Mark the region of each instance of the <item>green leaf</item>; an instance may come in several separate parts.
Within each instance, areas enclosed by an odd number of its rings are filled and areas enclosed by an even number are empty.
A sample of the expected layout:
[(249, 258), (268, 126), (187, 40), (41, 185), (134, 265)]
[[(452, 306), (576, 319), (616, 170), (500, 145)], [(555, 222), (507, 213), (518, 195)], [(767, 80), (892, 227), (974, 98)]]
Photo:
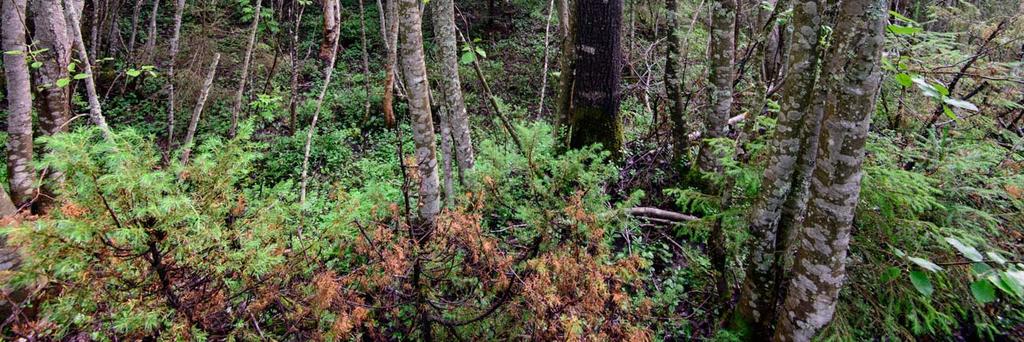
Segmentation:
[(460, 63), (465, 65), (470, 64), (476, 59), (475, 54), (471, 52), (467, 52), (462, 54), (460, 61)]
[(933, 272), (937, 272), (942, 271), (941, 267), (926, 259), (919, 258), (915, 257), (909, 257), (908, 259), (922, 268), (929, 271)]
[(889, 11), (889, 13), (892, 17), (896, 19), (904, 22), (916, 24), (917, 22), (897, 12), (893, 11)]
[(891, 33), (898, 35), (912, 35), (924, 31), (920, 28), (907, 26), (895, 25), (888, 25), (887, 28)]
[(980, 303), (984, 304), (989, 303), (995, 300), (995, 289), (989, 281), (983, 280), (979, 280), (972, 282), (970, 286), (971, 292), (975, 299)]
[(985, 278), (991, 283), (1004, 292), (1019, 298), (1024, 298), (1024, 287), (1019, 280), (1008, 274), (1010, 272), (997, 273)]
[(483, 58), (487, 58), (487, 54), (486, 53), (482, 48), (478, 47), (476, 47), (476, 53), (482, 57)]
[(57, 87), (60, 88), (62, 88), (68, 86), (70, 83), (70, 79), (68, 78), (63, 78), (59, 79), (55, 82)]
[(948, 106), (943, 105), (943, 112), (946, 116), (952, 120), (957, 120), (959, 119), (957, 115), (953, 112), (951, 108)]
[(944, 240), (958, 250), (963, 256), (972, 261), (976, 262), (980, 262), (984, 260), (984, 258), (978, 250), (971, 246), (966, 245), (961, 242), (957, 239), (953, 237), (946, 237)]
[(30, 67), (33, 69), (37, 69), (41, 67), (42, 66), (42, 62), (36, 61), (32, 63), (31, 63)]
[(76, 80), (82, 80), (87, 78), (91, 76), (88, 74), (83, 73), (81, 74), (77, 74), (72, 77)]
[(911, 79), (926, 96), (936, 99), (940, 99), (942, 96), (938, 90), (933, 85), (928, 82), (922, 77), (916, 76)]
[(898, 73), (894, 75), (893, 76), (894, 80), (898, 83), (903, 87), (905, 88), (909, 87), (913, 84), (913, 80), (911, 76), (905, 73)]
[(947, 104), (955, 107), (972, 111), (978, 111), (979, 109), (977, 106), (970, 102), (963, 100), (955, 99), (946, 97), (948, 98), (943, 98), (943, 102)]
[(74, 63), (70, 63), (69, 65), (68, 63), (67, 70), (70, 72), (75, 72), (76, 68), (76, 64)]
[(883, 282), (888, 282), (893, 280), (897, 278), (902, 274), (902, 269), (895, 267), (888, 267), (885, 272), (882, 273), (880, 280)]
[(22, 55), (24, 52), (20, 50), (10, 50), (3, 53), (6, 55)]
[(915, 288), (922, 294), (929, 298), (934, 291), (934, 288), (928, 277), (926, 273), (919, 271), (911, 271), (909, 275), (912, 283)]
[(126, 71), (127, 76), (132, 77), (136, 77), (140, 75), (141, 75), (141, 70), (134, 69), (130, 69)]
[(995, 252), (990, 251), (985, 254), (991, 259), (997, 263), (1001, 265), (1006, 263), (1008, 261), (999, 254)]
[(936, 82), (935, 81), (932, 85), (941, 95), (945, 96), (949, 96), (950, 92), (946, 86), (940, 83)]
[(983, 276), (987, 274), (992, 271), (992, 269), (988, 264), (981, 262), (974, 262), (971, 267), (974, 274), (978, 276)]

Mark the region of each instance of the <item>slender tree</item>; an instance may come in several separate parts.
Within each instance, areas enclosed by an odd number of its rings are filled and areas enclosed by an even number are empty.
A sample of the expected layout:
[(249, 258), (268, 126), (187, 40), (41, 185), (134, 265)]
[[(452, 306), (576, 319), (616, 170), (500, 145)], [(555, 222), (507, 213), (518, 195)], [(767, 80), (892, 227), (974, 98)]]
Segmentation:
[(440, 82), (444, 101), (450, 123), (450, 127), (455, 149), (455, 158), (458, 163), (461, 181), (465, 172), (472, 168), (474, 163), (474, 155), (467, 111), (463, 98), (459, 73), (459, 67), (457, 43), (457, 37), (454, 13), (454, 0), (433, 0), (431, 4), (431, 11), (435, 32), (435, 36), (440, 52)]
[(102, 133), (106, 139), (112, 139), (112, 134), (103, 115), (94, 79), (93, 72), (88, 53), (81, 33), (80, 14), (81, 7), (76, 5), (73, 0), (64, 0), (64, 4), (65, 18), (67, 22), (69, 37), (73, 45), (73, 50), (78, 52), (78, 57), (82, 72), (85, 76), (83, 80), (85, 84), (87, 98), (89, 106), (89, 110), (90, 118), (95, 125), (99, 127)]
[(177, 55), (179, 51), (180, 31), (185, 4), (185, 0), (176, 0), (175, 5), (174, 20), (174, 24), (170, 41), (170, 46), (167, 77), (168, 75), (168, 104), (167, 127), (167, 147), (169, 151), (174, 144), (175, 113), (175, 67)]
[(9, 184), (13, 203), (20, 207), (31, 201), (35, 193), (34, 179), (35, 173), (32, 163), (33, 149), (32, 100), (29, 67), (27, 62), (28, 50), (25, 39), (26, 35), (25, 17), (26, 11), (26, 0), (1, 0), (0, 9), (3, 21), (2, 28), (2, 45), (8, 107), (7, 128), (8, 133), (7, 150), (7, 164)]
[[(747, 262), (747, 273), (737, 310), (738, 324), (751, 326), (754, 337), (770, 335), (774, 318), (783, 267), (783, 254), (789, 251), (785, 238), (795, 226), (794, 218), (801, 215), (802, 210), (796, 207), (800, 203), (806, 203), (806, 177), (812, 170), (820, 120), (820, 111), (814, 111), (815, 87), (817, 78), (819, 34), (822, 21), (822, 13), (826, 0), (809, 0), (796, 5), (791, 22), (795, 29), (793, 43), (790, 48), (788, 67), (793, 73), (782, 86), (780, 108), (775, 132), (771, 139), (772, 153), (763, 176), (762, 189), (752, 208), (749, 221), (749, 229), (752, 235), (750, 252)], [(787, 207), (791, 213), (785, 221), (780, 220)]]
[(569, 148), (581, 148), (598, 142), (617, 159), (621, 157), (623, 142), (622, 122), (619, 116), (621, 71), (622, 66), (621, 31), (623, 7), (622, 0), (577, 0), (574, 20), (575, 46), (574, 78), (566, 91), (571, 93), (568, 112), (569, 134)]
[[(304, 147), (304, 157), (302, 166), (300, 202), (305, 203), (308, 180), (308, 174), (309, 158), (312, 145), (313, 136), (315, 132), (319, 116), (327, 90), (331, 82), (336, 62), (338, 45), (338, 38), (337, 36), (331, 46), (333, 47), (324, 71), (325, 77), (323, 86), (317, 100), (317, 104), (308, 130)], [(324, 0), (327, 1), (340, 1), (338, 0)], [(336, 12), (334, 15), (338, 15)]]
[(154, 57), (157, 35), (157, 19), (159, 12), (159, 8), (160, 0), (153, 0), (149, 21), (147, 39), (144, 49), (145, 56), (151, 61)]
[(323, 18), (323, 39), (321, 43), (319, 55), (320, 59), (324, 61), (328, 61), (332, 52), (333, 41), (340, 33), (340, 3), (335, 1), (326, 0), (322, 2)]
[[(236, 92), (232, 109), (231, 123), (228, 134), (231, 138), (235, 135), (237, 128), (240, 113), (242, 109), (243, 102), (246, 84), (248, 77), (253, 50), (255, 46), (261, 14), (261, 10), (262, 0), (256, 0), (254, 14), (247, 47), (244, 55), (240, 79), (238, 88)], [(324, 2), (335, 2), (328, 0)]]
[(218, 64), (221, 56), (220, 53), (215, 53), (209, 70), (203, 84), (187, 130), (183, 145), (184, 149), (181, 155), (181, 160), (182, 164), (187, 164), (189, 160), (192, 149), (192, 145), (199, 121), (212, 85), (215, 78)]
[(418, 0), (398, 0), (398, 21), (401, 28), (401, 64), (407, 83), (409, 112), (412, 118), (413, 139), (416, 147), (415, 154), (419, 176), (419, 217), (425, 227), (433, 227), (435, 219), (440, 210), (440, 196), (434, 130), (430, 102), (430, 91), (426, 71), (421, 27), (422, 19)]
[(297, 108), (299, 97), (299, 78), (300, 74), (299, 67), (302, 62), (298, 56), (299, 38), (299, 34), (301, 22), (305, 7), (301, 5), (299, 1), (293, 1), (291, 9), (294, 22), (291, 30), (292, 41), (289, 47), (289, 57), (291, 61), (290, 98), (289, 96), (289, 127), (293, 133), (297, 128)]
[(688, 144), (688, 135), (684, 112), (684, 103), (682, 79), (683, 79), (681, 63), (683, 57), (680, 53), (684, 46), (678, 17), (680, 8), (678, 0), (666, 0), (665, 5), (667, 9), (667, 29), (668, 35), (666, 52), (665, 73), (665, 85), (668, 102), (669, 117), (672, 122), (673, 157), (674, 161), (679, 161), (685, 155)]
[(127, 49), (127, 53), (131, 61), (134, 61), (135, 56), (135, 46), (137, 38), (137, 33), (138, 25), (140, 18), (142, 6), (144, 2), (143, 0), (136, 0), (135, 4), (133, 7), (131, 29)]
[(811, 178), (810, 196), (803, 228), (799, 231), (796, 256), (793, 265), (793, 275), (777, 319), (776, 340), (808, 341), (832, 319), (840, 290), (846, 275), (847, 254), (854, 213), (859, 197), (866, 140), (881, 78), (880, 59), (885, 39), (884, 28), (888, 18), (888, 0), (847, 0), (842, 2), (833, 40), (823, 72), (822, 84), (826, 87), (824, 102), (824, 114), (817, 149), (816, 163)]

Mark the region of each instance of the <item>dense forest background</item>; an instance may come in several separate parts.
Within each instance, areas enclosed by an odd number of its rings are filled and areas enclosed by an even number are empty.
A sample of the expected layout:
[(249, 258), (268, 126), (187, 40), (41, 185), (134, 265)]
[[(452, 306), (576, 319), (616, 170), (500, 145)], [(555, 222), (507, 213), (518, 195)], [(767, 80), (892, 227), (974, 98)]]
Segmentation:
[(0, 0), (4, 76), (0, 81), (7, 168), (0, 170), (4, 246), (0, 255), (0, 335), (9, 340), (631, 340), (1024, 340), (1024, 4), (1018, 0), (145, 0)]

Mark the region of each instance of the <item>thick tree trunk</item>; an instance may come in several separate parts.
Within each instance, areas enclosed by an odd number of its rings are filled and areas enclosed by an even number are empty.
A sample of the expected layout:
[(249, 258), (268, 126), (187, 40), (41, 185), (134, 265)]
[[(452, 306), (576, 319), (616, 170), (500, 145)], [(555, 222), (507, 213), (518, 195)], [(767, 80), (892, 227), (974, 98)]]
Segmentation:
[(415, 155), (419, 177), (419, 216), (425, 232), (431, 229), (440, 210), (440, 199), (434, 128), (431, 111), (429, 85), (426, 71), (421, 28), (422, 19), (418, 0), (398, 0), (398, 21), (402, 31), (401, 54), (401, 64), (407, 83), (409, 112), (412, 118), (413, 139), (416, 147)]
[(783, 238), (794, 227), (793, 222), (780, 223), (784, 204), (790, 198), (799, 197), (800, 191), (812, 166), (820, 119), (812, 108), (816, 92), (819, 36), (824, 0), (808, 0), (795, 6), (792, 22), (796, 29), (788, 63), (792, 74), (782, 86), (780, 109), (775, 132), (771, 140), (772, 154), (763, 176), (762, 190), (752, 209), (750, 219), (751, 247), (747, 262), (747, 274), (736, 313), (739, 326), (748, 324), (754, 337), (770, 335), (778, 300), (779, 282), (783, 271), (782, 254), (789, 250)]
[(6, 80), (7, 116), (8, 139), (7, 144), (7, 164), (9, 183), (13, 203), (20, 207), (31, 201), (35, 193), (34, 179), (35, 173), (32, 163), (33, 149), (32, 100), (29, 67), (26, 59), (29, 52), (25, 43), (26, 31), (26, 0), (3, 0), (0, 6), (2, 10), (2, 45), (4, 68)]
[(623, 55), (621, 47), (622, 0), (577, 0), (574, 22), (576, 59), (575, 64), (575, 77), (570, 88), (571, 96), (569, 107), (570, 148), (580, 148), (597, 143), (602, 144), (604, 149), (611, 152), (613, 159), (621, 159), (624, 139), (619, 111), (621, 96), (620, 84)]
[(811, 177), (810, 196), (803, 228), (798, 234), (797, 251), (787, 295), (778, 315), (777, 340), (807, 341), (831, 320), (844, 279), (852, 223), (859, 196), (866, 140), (881, 78), (880, 61), (884, 40), (884, 29), (888, 15), (888, 0), (847, 0), (842, 3), (834, 40), (823, 73), (822, 83), (827, 89), (815, 167)]
[(679, 4), (677, 0), (666, 0), (665, 5), (668, 11), (667, 15), (668, 35), (666, 53), (665, 76), (664, 80), (668, 102), (669, 117), (672, 123), (673, 161), (679, 161), (685, 156), (688, 145), (688, 131), (686, 125), (684, 110), (684, 101), (681, 68), (682, 57), (679, 53), (683, 47), (682, 38), (682, 33), (679, 26)]
[(174, 141), (175, 115), (175, 70), (176, 58), (179, 51), (180, 31), (183, 13), (185, 5), (185, 0), (177, 0), (175, 4), (174, 23), (170, 43), (168, 73), (168, 104), (167, 127), (167, 144), (168, 152), (173, 147)]
[(332, 52), (332, 43), (340, 33), (340, 5), (337, 1), (325, 0), (323, 2), (323, 42), (322, 40), (319, 56), (322, 61), (328, 61)]
[(85, 84), (87, 98), (90, 109), (90, 118), (94, 124), (98, 126), (106, 139), (112, 139), (112, 134), (102, 113), (102, 109), (98, 97), (91, 65), (81, 32), (81, 27), (80, 20), (81, 16), (78, 12), (81, 8), (75, 5), (74, 0), (64, 0), (64, 4), (65, 18), (67, 22), (69, 37), (73, 45), (74, 50), (78, 52), (78, 57), (82, 72), (86, 76), (83, 80)]
[(433, 0), (431, 12), (433, 20), (435, 33), (440, 52), (441, 85), (448, 116), (455, 149), (455, 156), (460, 174), (460, 183), (464, 178), (465, 172), (472, 168), (474, 163), (474, 155), (466, 106), (463, 99), (459, 73), (456, 27), (454, 17), (454, 0)]
[[(71, 43), (68, 37), (68, 28), (66, 22), (63, 18), (63, 7), (60, 1), (33, 1), (29, 4), (33, 12), (34, 32), (37, 49), (44, 50), (35, 57), (43, 64), (36, 70), (36, 81), (38, 92), (36, 99), (40, 128), (45, 135), (51, 135), (68, 130), (65, 124), (70, 118), (69, 87), (57, 87), (56, 82), (61, 79), (70, 79), (67, 67), (70, 63), (71, 57)], [(45, 210), (52, 201), (53, 193), (50, 188), (63, 181), (63, 174), (55, 170), (46, 170), (46, 181), (42, 186), (43, 196), (40, 197), (39, 208)]]
[(711, 28), (711, 42), (709, 50), (709, 82), (713, 89), (707, 89), (709, 110), (705, 122), (705, 130), (697, 161), (697, 166), (700, 171), (707, 173), (715, 173), (721, 170), (720, 160), (723, 156), (716, 152), (709, 142), (712, 139), (725, 137), (732, 108), (733, 98), (733, 81), (735, 77), (734, 61), (735, 57), (735, 40), (737, 0), (714, 0), (711, 11), (712, 15)]
[[(244, 56), (238, 90), (236, 91), (232, 110), (231, 123), (228, 134), (230, 137), (234, 137), (236, 133), (239, 117), (242, 107), (246, 84), (248, 77), (252, 55), (256, 40), (260, 20), (262, 0), (256, 0), (253, 22), (250, 33), (247, 48)], [(332, 0), (326, 0), (326, 2), (337, 2)]]
[(220, 57), (220, 53), (215, 53), (209, 70), (202, 87), (186, 133), (186, 135), (183, 143), (184, 149), (181, 156), (181, 163), (184, 165), (188, 163), (192, 149), (192, 145), (194, 138), (203, 109), (211, 87), (215, 78)]
[(150, 15), (148, 29), (147, 40), (144, 49), (145, 58), (152, 62), (154, 57), (155, 48), (157, 36), (157, 17), (159, 13), (159, 6), (160, 0), (153, 0), (153, 3)]

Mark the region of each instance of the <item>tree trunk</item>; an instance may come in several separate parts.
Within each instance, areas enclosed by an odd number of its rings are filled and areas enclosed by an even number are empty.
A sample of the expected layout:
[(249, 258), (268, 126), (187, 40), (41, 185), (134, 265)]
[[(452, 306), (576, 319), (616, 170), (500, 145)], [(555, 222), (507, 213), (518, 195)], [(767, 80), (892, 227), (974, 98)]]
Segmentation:
[[(396, 120), (393, 111), (393, 101), (395, 88), (396, 70), (398, 62), (398, 16), (396, 0), (388, 0), (386, 10), (388, 17), (386, 26), (386, 30), (382, 33), (387, 53), (385, 64), (385, 71), (384, 92), (382, 102), (383, 110), (387, 126), (392, 127), (396, 127)], [(380, 11), (385, 12), (384, 7)]]
[(20, 207), (32, 201), (35, 193), (34, 181), (35, 173), (32, 163), (33, 150), (32, 99), (29, 68), (27, 62), (28, 51), (25, 40), (26, 34), (25, 18), (26, 10), (26, 0), (3, 0), (1, 5), (3, 22), (2, 33), (2, 46), (8, 106), (7, 128), (8, 132), (7, 151), (7, 167), (12, 200), (16, 206)]
[(159, 11), (159, 4), (160, 0), (153, 0), (152, 8), (149, 20), (148, 33), (146, 44), (144, 48), (144, 53), (147, 59), (151, 62), (153, 61), (157, 35), (157, 18)]
[(185, 5), (185, 0), (177, 0), (175, 5), (174, 24), (170, 44), (168, 72), (168, 104), (167, 127), (167, 147), (169, 152), (173, 146), (174, 142), (175, 114), (175, 70), (176, 58), (179, 51), (179, 47), (180, 31), (183, 13)]
[[(312, 141), (326, 92), (331, 82), (336, 61), (338, 45), (337, 35), (334, 40), (328, 62), (325, 66), (325, 77), (323, 86), (317, 100), (317, 105), (307, 133), (304, 149), (304, 157), (302, 166), (301, 181), (300, 203), (305, 203), (308, 180), (308, 170), (309, 158), (312, 145)], [(338, 0), (324, 0), (337, 2)]]
[(64, 5), (65, 17), (69, 28), (68, 32), (74, 48), (78, 53), (78, 57), (82, 72), (86, 76), (83, 80), (85, 84), (87, 98), (90, 109), (90, 118), (94, 124), (98, 126), (103, 134), (105, 139), (112, 139), (112, 134), (103, 115), (96, 88), (94, 79), (94, 75), (81, 32), (80, 20), (81, 16), (77, 11), (81, 9), (72, 2), (76, 0), (65, 0)]
[(681, 68), (682, 57), (680, 53), (683, 46), (678, 16), (680, 8), (677, 0), (666, 0), (668, 33), (666, 62), (665, 67), (665, 85), (668, 104), (669, 115), (672, 125), (673, 162), (679, 162), (685, 156), (688, 145), (688, 132), (685, 121), (683, 92)]
[(460, 80), (456, 32), (457, 28), (454, 19), (454, 0), (435, 0), (431, 2), (433, 7), (431, 11), (435, 33), (440, 52), (441, 85), (450, 125), (460, 177), (460, 184), (464, 179), (465, 172), (472, 168), (474, 163), (474, 155), (466, 106), (463, 97)]
[[(229, 137), (234, 137), (236, 133), (240, 113), (242, 109), (244, 94), (249, 72), (252, 55), (256, 40), (261, 14), (261, 6), (262, 0), (256, 0), (253, 22), (251, 29), (246, 51), (244, 56), (238, 90), (236, 92), (232, 111), (231, 124), (228, 133)], [(331, 0), (327, 0), (327, 2), (335, 2)]]
[(322, 61), (328, 61), (332, 52), (332, 43), (340, 33), (340, 5), (337, 1), (325, 0), (323, 2), (323, 42), (322, 40), (319, 56)]
[(559, 21), (559, 34), (561, 45), (559, 60), (559, 74), (558, 97), (555, 110), (556, 112), (556, 135), (562, 135), (561, 130), (565, 128), (568, 124), (569, 112), (572, 87), (575, 71), (574, 63), (575, 59), (575, 48), (572, 18), (574, 17), (572, 7), (568, 0), (555, 0)]
[(192, 145), (199, 121), (207, 98), (211, 87), (215, 78), (220, 57), (220, 53), (215, 53), (209, 70), (202, 87), (186, 133), (183, 145), (184, 149), (181, 156), (181, 163), (184, 165), (188, 163), (192, 149)]
[(813, 166), (814, 153), (820, 118), (813, 109), (818, 62), (818, 46), (824, 0), (809, 0), (795, 6), (792, 22), (796, 29), (788, 63), (792, 74), (782, 86), (779, 115), (775, 132), (771, 140), (772, 154), (763, 176), (762, 189), (753, 207), (750, 218), (751, 246), (747, 262), (747, 273), (737, 310), (737, 326), (750, 326), (753, 336), (770, 336), (778, 299), (779, 281), (784, 270), (782, 266), (782, 254), (790, 250), (783, 239), (794, 226), (792, 222), (780, 222), (784, 204), (790, 198), (799, 197), (807, 174)]
[(597, 143), (602, 144), (603, 148), (611, 153), (614, 160), (622, 157), (623, 139), (622, 122), (618, 115), (621, 97), (620, 83), (623, 56), (621, 46), (622, 0), (578, 0), (576, 5), (575, 30), (575, 77), (570, 88), (571, 96), (569, 107), (570, 148), (580, 148)]
[(713, 88), (708, 89), (708, 104), (710, 109), (705, 120), (705, 130), (697, 161), (698, 168), (701, 172), (714, 173), (721, 171), (720, 159), (724, 157), (715, 151), (709, 142), (712, 139), (725, 137), (733, 101), (733, 81), (735, 77), (734, 63), (735, 57), (735, 37), (737, 0), (716, 0), (711, 10), (712, 15), (711, 26), (711, 42), (709, 50), (709, 82)]
[(429, 97), (430, 91), (426, 71), (421, 28), (422, 19), (417, 0), (398, 0), (398, 21), (402, 31), (401, 54), (402, 67), (407, 83), (409, 112), (412, 118), (413, 139), (416, 147), (415, 155), (419, 177), (419, 217), (424, 230), (428, 231), (433, 227), (436, 217), (440, 210), (440, 199), (435, 140), (435, 136)]
[(289, 54), (291, 62), (290, 96), (289, 103), (289, 112), (290, 116), (289, 125), (291, 131), (295, 132), (297, 128), (297, 108), (299, 97), (299, 92), (298, 88), (299, 80), (299, 67), (301, 62), (298, 55), (299, 37), (299, 33), (302, 16), (304, 12), (304, 7), (300, 8), (299, 1), (294, 1), (291, 9), (294, 20), (294, 24), (292, 28), (292, 41), (289, 50)]
[(807, 341), (831, 320), (845, 276), (846, 260), (854, 214), (859, 195), (866, 140), (881, 78), (880, 62), (884, 39), (884, 27), (887, 21), (888, 0), (849, 0), (842, 3), (834, 40), (823, 73), (822, 84), (827, 87), (822, 124), (815, 167), (811, 176), (810, 196), (803, 228), (798, 234), (797, 251), (787, 295), (778, 315), (777, 340)]
[(127, 49), (127, 53), (129, 57), (130, 62), (135, 62), (135, 47), (137, 36), (138, 23), (140, 18), (141, 11), (143, 3), (143, 0), (137, 0), (133, 8), (132, 21), (130, 35)]

